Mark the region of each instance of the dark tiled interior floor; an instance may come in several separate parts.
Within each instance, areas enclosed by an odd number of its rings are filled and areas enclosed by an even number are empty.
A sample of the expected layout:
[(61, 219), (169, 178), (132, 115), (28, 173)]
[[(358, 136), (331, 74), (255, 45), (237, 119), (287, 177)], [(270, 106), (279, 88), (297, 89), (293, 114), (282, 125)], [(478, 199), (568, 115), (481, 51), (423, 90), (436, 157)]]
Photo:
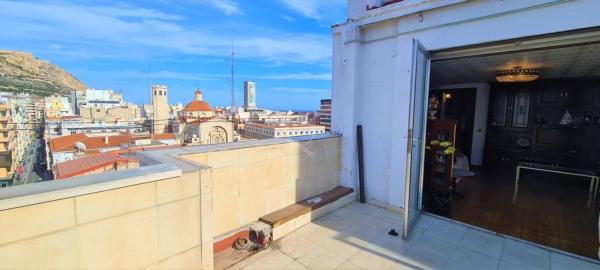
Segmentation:
[(477, 175), (460, 183), (458, 187), (459, 192), (465, 194), (464, 198), (453, 201), (451, 212), (452, 218), (462, 222), (526, 240), (591, 258), (598, 259), (598, 201), (591, 207), (586, 206), (589, 188), (589, 179), (576, 177), (527, 171), (522, 174), (521, 182), (517, 202), (513, 204), (512, 199), (514, 188), (514, 172), (499, 172), (477, 171)]

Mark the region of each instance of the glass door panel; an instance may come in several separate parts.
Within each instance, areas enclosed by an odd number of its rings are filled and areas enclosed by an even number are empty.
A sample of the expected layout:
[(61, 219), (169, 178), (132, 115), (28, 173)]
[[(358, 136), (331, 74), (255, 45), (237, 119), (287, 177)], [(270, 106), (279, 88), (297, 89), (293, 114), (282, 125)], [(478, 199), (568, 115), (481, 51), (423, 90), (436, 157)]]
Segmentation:
[(406, 183), (404, 207), (404, 220), (403, 237), (406, 238), (412, 226), (417, 219), (421, 212), (421, 202), (423, 171), (425, 141), (426, 115), (429, 87), (430, 55), (426, 49), (422, 46), (418, 40), (413, 40), (413, 56), (411, 96), (409, 110), (409, 129), (407, 139), (407, 164)]

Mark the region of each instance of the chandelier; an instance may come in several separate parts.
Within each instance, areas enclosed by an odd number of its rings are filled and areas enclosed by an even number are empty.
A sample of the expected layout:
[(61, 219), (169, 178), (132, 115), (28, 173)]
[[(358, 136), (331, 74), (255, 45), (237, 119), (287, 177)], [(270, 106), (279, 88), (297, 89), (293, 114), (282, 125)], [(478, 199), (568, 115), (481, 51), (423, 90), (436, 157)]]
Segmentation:
[(501, 70), (496, 73), (496, 78), (498, 82), (527, 82), (537, 80), (540, 76), (539, 70), (533, 69), (524, 69), (520, 66), (517, 66), (512, 69), (508, 70)]

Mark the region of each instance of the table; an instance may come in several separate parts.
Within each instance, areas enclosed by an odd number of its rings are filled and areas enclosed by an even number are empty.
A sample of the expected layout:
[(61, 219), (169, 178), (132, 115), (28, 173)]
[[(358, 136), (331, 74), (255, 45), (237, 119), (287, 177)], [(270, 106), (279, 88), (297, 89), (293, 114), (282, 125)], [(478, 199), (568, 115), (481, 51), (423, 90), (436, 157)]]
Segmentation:
[(588, 208), (596, 198), (600, 178), (593, 170), (578, 169), (562, 167), (533, 163), (525, 162), (519, 162), (516, 168), (516, 173), (515, 186), (513, 198), (513, 204), (516, 203), (517, 196), (519, 187), (520, 173), (522, 169), (526, 169), (531, 170), (547, 172), (561, 174), (577, 176), (588, 178), (590, 179), (590, 185), (587, 204)]

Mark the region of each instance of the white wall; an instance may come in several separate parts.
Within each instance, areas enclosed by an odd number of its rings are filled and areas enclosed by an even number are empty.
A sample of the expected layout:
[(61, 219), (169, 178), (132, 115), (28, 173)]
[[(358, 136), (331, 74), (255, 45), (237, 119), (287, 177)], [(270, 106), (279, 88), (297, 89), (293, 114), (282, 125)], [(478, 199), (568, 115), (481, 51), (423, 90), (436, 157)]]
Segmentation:
[[(596, 14), (600, 7), (600, 1), (589, 0), (567, 1), (533, 0), (527, 1), (471, 1), (403, 16), (377, 24), (378, 18), (388, 17), (392, 14), (403, 14), (402, 5), (386, 7), (386, 16), (373, 16), (334, 27), (333, 80), (332, 131), (343, 134), (343, 153), (341, 183), (356, 188), (357, 173), (355, 128), (357, 124), (363, 124), (364, 136), (366, 193), (371, 200), (403, 208), (406, 169), (405, 168), (408, 110), (411, 84), (412, 40), (417, 38), (428, 50), (436, 50), (584, 28), (600, 26), (600, 17)], [(441, 5), (457, 1), (447, 0), (435, 2)], [(558, 21), (566, 14), (578, 14)]]

